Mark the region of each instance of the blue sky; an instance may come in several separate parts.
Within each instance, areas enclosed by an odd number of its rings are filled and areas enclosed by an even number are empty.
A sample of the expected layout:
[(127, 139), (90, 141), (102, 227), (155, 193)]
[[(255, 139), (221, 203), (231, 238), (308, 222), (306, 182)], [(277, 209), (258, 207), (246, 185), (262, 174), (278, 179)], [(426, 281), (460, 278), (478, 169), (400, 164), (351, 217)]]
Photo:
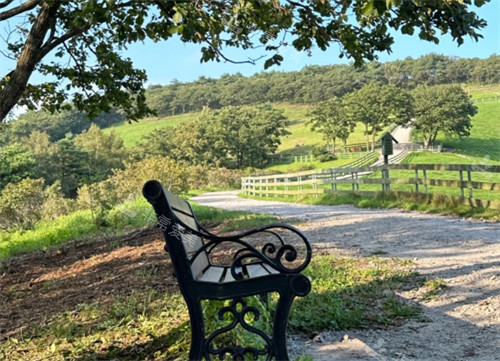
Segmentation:
[[(247, 76), (263, 70), (264, 58), (255, 65), (247, 64), (235, 64), (219, 62), (200, 63), (202, 45), (188, 44), (183, 43), (176, 39), (172, 39), (166, 42), (156, 44), (149, 42), (130, 46), (126, 55), (133, 59), (136, 66), (147, 71), (148, 75), (148, 84), (168, 84), (175, 79), (185, 82), (195, 80), (202, 75), (209, 77), (216, 78), (225, 73), (233, 74), (239, 72)], [(383, 62), (392, 61), (409, 57), (417, 58), (427, 53), (437, 53), (450, 56), (486, 58), (493, 54), (500, 54), (500, 0), (491, 0), (491, 2), (476, 10), (479, 16), (485, 19), (489, 25), (481, 32), (484, 38), (477, 42), (470, 38), (466, 38), (465, 42), (459, 47), (452, 39), (450, 35), (441, 36), (439, 45), (420, 40), (417, 35), (412, 36), (404, 35), (394, 32), (395, 41), (391, 54), (379, 53), (379, 61)], [(284, 50), (285, 60), (280, 67), (273, 66), (270, 70), (285, 71), (299, 70), (305, 66), (310, 65), (344, 64), (350, 61), (346, 59), (338, 59), (339, 49), (335, 44), (324, 52), (319, 49), (314, 50), (311, 57), (288, 49)], [(234, 60), (245, 60), (249, 55), (242, 50), (236, 49), (226, 53)]]

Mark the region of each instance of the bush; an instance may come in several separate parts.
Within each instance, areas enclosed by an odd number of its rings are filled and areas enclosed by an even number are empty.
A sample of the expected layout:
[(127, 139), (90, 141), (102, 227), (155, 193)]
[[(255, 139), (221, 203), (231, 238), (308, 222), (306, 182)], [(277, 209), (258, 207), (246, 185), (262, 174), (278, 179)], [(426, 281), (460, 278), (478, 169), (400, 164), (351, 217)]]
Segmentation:
[(321, 162), (325, 162), (337, 159), (337, 158), (334, 154), (327, 150), (325, 146), (316, 146), (312, 148), (312, 154), (315, 158)]
[(232, 170), (225, 168), (211, 168), (207, 173), (208, 182), (207, 185), (208, 187), (227, 188), (231, 188), (236, 189), (241, 187), (241, 177), (242, 175), (240, 170)]
[(7, 184), (1, 193), (0, 200), (0, 228), (7, 230), (12, 228), (23, 229), (31, 229), (36, 223), (42, 219), (42, 207), (46, 199), (46, 194), (44, 191), (44, 179), (33, 179), (27, 178), (19, 182)]

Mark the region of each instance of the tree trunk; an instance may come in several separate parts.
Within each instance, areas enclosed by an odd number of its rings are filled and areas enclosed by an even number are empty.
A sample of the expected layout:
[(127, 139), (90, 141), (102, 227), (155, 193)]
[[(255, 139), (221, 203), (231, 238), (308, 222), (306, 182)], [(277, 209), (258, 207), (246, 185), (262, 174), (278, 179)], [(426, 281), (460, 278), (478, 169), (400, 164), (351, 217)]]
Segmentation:
[(427, 149), (429, 145), (430, 139), (424, 135), (423, 137), (424, 149)]
[(335, 154), (336, 146), (336, 138), (333, 138), (333, 154)]
[(0, 92), (0, 122), (2, 122), (19, 101), (27, 87), (28, 81), (36, 66), (40, 59), (42, 52), (42, 46), (47, 33), (50, 27), (59, 5), (58, 1), (52, 2), (44, 2), (27, 38), (26, 43), (17, 61), (16, 67), (7, 77), (3, 79), (6, 83), (4, 88)]
[(342, 140), (343, 141), (344, 151), (346, 154), (347, 150), (347, 138)]
[(370, 135), (368, 130), (368, 126), (369, 125), (365, 124), (365, 128), (366, 140), (366, 149), (367, 153), (369, 149), (369, 135)]

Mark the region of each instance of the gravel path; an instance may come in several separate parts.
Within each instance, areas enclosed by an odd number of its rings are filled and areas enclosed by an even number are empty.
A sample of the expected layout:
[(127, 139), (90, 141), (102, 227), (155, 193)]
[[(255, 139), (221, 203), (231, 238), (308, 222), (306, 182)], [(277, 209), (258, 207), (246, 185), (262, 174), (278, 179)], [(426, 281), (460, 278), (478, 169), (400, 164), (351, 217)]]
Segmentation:
[(396, 257), (415, 261), (417, 271), (434, 278), (442, 278), (448, 287), (435, 300), (423, 301), (416, 290), (404, 291), (397, 294), (411, 302), (418, 302), (424, 313), (433, 322), (425, 323), (410, 321), (401, 326), (387, 329), (359, 330), (343, 332), (329, 332), (318, 335), (314, 340), (297, 339), (291, 344), (292, 353), (305, 352), (313, 356), (315, 361), (352, 360), (370, 361), (413, 360), (450, 360), (500, 361), (500, 223), (473, 221), (455, 217), (431, 215), (399, 210), (359, 209), (352, 206), (315, 206), (238, 198), (237, 191), (202, 194), (192, 199), (198, 203), (230, 210), (244, 210), (252, 212), (274, 214), (286, 221), (297, 220), (301, 223), (297, 226), (308, 236), (316, 251), (329, 251), (341, 256), (361, 257), (383, 252), (383, 257)]

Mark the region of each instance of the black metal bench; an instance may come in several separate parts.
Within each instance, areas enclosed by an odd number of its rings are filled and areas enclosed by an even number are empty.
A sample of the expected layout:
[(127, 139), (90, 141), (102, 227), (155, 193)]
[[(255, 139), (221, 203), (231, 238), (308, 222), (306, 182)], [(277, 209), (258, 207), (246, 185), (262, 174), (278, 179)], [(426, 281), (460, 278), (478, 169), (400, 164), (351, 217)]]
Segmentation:
[[(216, 357), (221, 360), (265, 360), (288, 361), (285, 332), (290, 309), (294, 297), (307, 295), (311, 289), (310, 279), (300, 273), (306, 268), (310, 261), (312, 253), (310, 244), (306, 238), (297, 228), (284, 224), (277, 224), (265, 226), (232, 236), (220, 237), (209, 232), (199, 225), (189, 203), (165, 190), (157, 180), (150, 180), (143, 186), (143, 194), (155, 209), (159, 225), (167, 242), (165, 248), (170, 255), (181, 292), (188, 306), (191, 326), (191, 346), (189, 356), (189, 361), (211, 360)], [(218, 322), (226, 324), (215, 330), (208, 330), (204, 317), (202, 303), (208, 300), (228, 300), (217, 312)], [(275, 307), (269, 313), (272, 317), (272, 324), (262, 329), (256, 327), (256, 322), (261, 316), (261, 310), (247, 302), (251, 295), (270, 300)], [(260, 342), (242, 346), (241, 341), (235, 344), (223, 345), (229, 338), (224, 338), (225, 334), (233, 331), (237, 327), (256, 336)]]

